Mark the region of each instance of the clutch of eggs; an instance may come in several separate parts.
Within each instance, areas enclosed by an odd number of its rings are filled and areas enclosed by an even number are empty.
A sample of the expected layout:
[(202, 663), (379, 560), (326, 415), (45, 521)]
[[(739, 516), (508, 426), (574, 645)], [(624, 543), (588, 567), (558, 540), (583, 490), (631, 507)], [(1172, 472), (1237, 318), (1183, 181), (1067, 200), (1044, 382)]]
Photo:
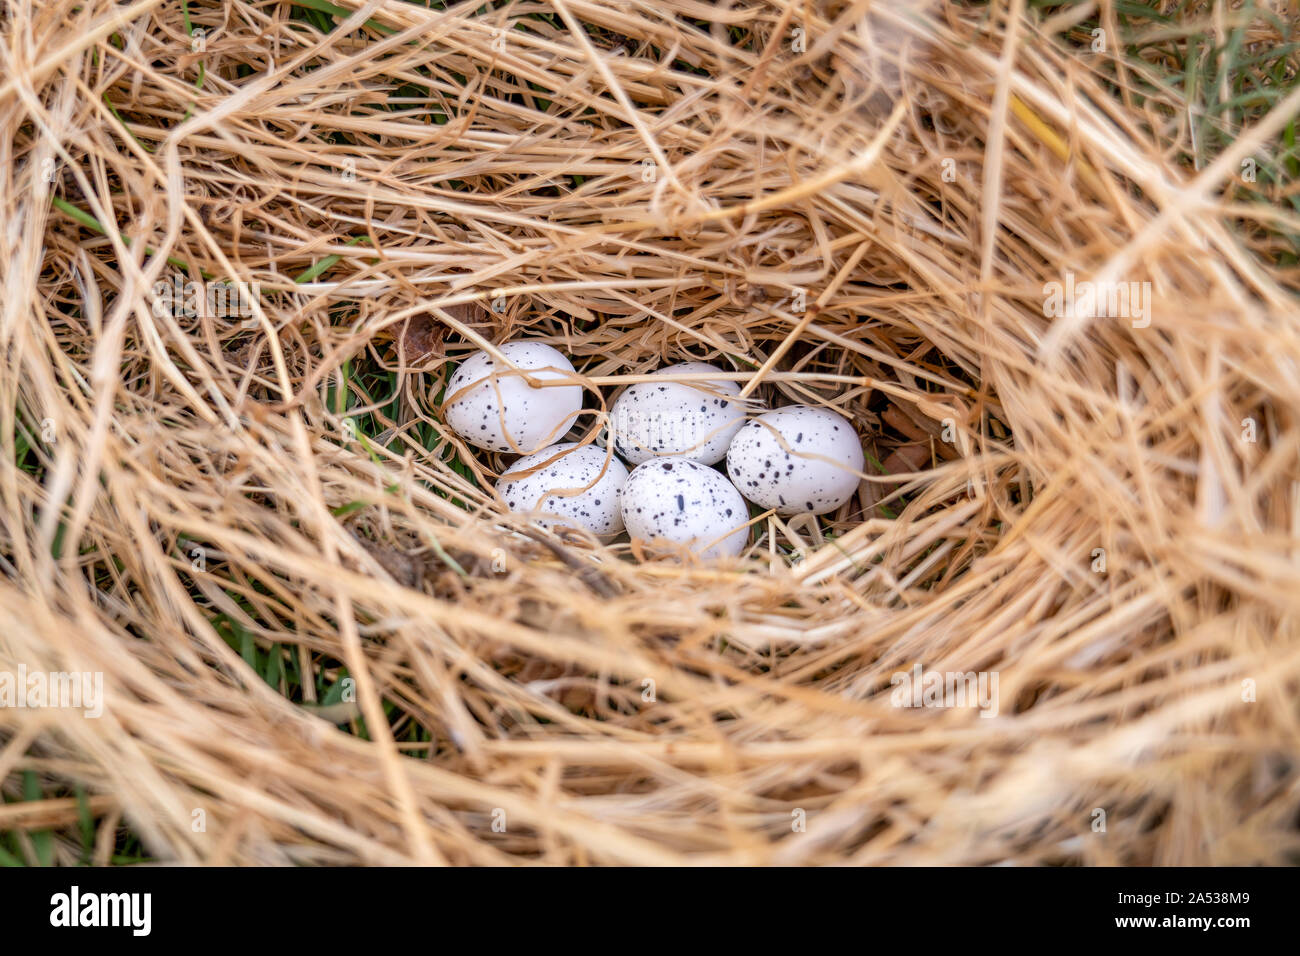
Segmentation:
[[(487, 352), (477, 351), (463, 361), (447, 384), (443, 419), (453, 431), (468, 443), (492, 451), (528, 454), (564, 436), (582, 408), (583, 390), (580, 385), (533, 387), (519, 373), (502, 366)], [(562, 353), (545, 343), (521, 340), (502, 344), (496, 348), (506, 359), (538, 381), (563, 380), (574, 377), (574, 367)]]
[(600, 447), (569, 442), (553, 445), (521, 458), (508, 468), (497, 482), (496, 490), (512, 512), (539, 512), (537, 523), (545, 527), (581, 527), (602, 538), (612, 538), (624, 529), (620, 498), (629, 472), (623, 463)]
[[(740, 393), (739, 384), (725, 379), (698, 382), (644, 382), (631, 385), (615, 400), (611, 409), (611, 426), (617, 450), (628, 462), (638, 465), (655, 457), (681, 457), (712, 464), (723, 460), (733, 437), (745, 422), (745, 410), (732, 398)], [(705, 362), (687, 362), (664, 367), (653, 372), (651, 376), (710, 373), (722, 373), (722, 369)]]
[[(611, 406), (611, 440), (617, 453), (636, 466), (630, 473), (622, 461), (597, 445), (559, 441), (582, 411), (583, 391), (581, 385), (531, 386), (520, 370), (537, 382), (577, 380), (571, 362), (545, 342), (518, 340), (497, 347), (512, 367), (499, 367), (493, 356), (480, 350), (464, 360), (447, 383), (444, 422), (467, 442), (483, 449), (522, 454), (500, 477), (496, 491), (512, 511), (532, 514), (539, 525), (582, 528), (607, 541), (626, 529), (630, 537), (670, 551), (688, 549), (704, 559), (740, 555), (749, 540), (747, 500), (782, 514), (825, 514), (847, 503), (857, 489), (865, 458), (852, 421), (826, 408), (796, 405), (770, 410), (747, 422), (737, 382), (707, 376), (724, 370), (705, 362), (676, 363), (651, 375), (704, 375), (698, 382), (651, 381), (630, 385)], [(726, 474), (709, 466), (726, 458)]]
[(833, 511), (848, 501), (858, 486), (865, 459), (859, 438), (850, 420), (826, 408), (794, 405), (765, 412), (739, 429), (727, 453), (727, 470), (734, 484), (750, 501), (783, 514), (810, 513), (821, 514)]

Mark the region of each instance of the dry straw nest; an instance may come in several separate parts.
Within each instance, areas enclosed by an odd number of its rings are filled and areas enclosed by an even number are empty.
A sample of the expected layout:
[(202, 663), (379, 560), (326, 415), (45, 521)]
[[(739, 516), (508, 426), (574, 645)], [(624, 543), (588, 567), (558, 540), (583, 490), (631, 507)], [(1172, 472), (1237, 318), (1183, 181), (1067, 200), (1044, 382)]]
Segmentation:
[[(3, 807), (0, 830), (53, 829), (58, 860), (78, 859), (74, 787), (85, 788), (103, 862), (129, 827), (152, 859), (222, 863), (1275, 863), (1296, 859), (1300, 786), (1296, 693), (1300, 664), (1300, 358), (1294, 276), (1273, 265), (1253, 220), (1273, 212), (1231, 201), (1231, 177), (1297, 110), (1294, 94), (1203, 170), (1173, 161), (1186, 112), (1173, 93), (1128, 103), (1103, 85), (1101, 61), (1022, 6), (557, 0), (431, 8), (406, 2), (212, 3), (9, 0), (0, 19), (0, 345), (0, 670), (102, 672), (106, 713), (0, 708), (0, 777), (11, 800), (26, 770), (48, 799)], [(757, 515), (745, 558), (717, 565), (652, 560), (631, 545), (529, 533), (489, 492), (507, 458), (470, 456), (440, 423), (439, 389), (472, 342), (542, 338), (572, 355), (590, 390), (582, 433), (597, 431), (616, 388), (668, 361), (697, 357), (731, 367), (763, 402), (829, 404), (855, 419), (872, 460), (856, 499), (819, 522)], [(999, 674), (998, 712), (893, 706), (891, 676), (915, 669)], [(1150, 284), (1149, 323), (1102, 315), (1045, 316), (1044, 286), (1068, 276)], [(250, 315), (187, 314), (153, 306), (156, 282), (257, 282)]]

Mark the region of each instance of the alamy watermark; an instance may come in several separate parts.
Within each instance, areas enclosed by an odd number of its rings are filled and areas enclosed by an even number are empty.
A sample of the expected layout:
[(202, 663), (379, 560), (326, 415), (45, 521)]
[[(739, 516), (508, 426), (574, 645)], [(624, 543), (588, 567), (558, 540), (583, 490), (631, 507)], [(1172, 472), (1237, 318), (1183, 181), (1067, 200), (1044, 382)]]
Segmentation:
[(51, 927), (72, 928), (84, 927), (95, 928), (114, 927), (130, 929), (135, 937), (149, 936), (151, 931), (152, 895), (147, 892), (81, 892), (79, 885), (72, 885), (68, 892), (55, 894), (50, 898), (51, 910), (49, 920)]
[(1064, 283), (1052, 280), (1043, 286), (1044, 304), (1044, 315), (1049, 318), (1088, 318), (1097, 317), (1130, 319), (1134, 328), (1147, 328), (1151, 321), (1151, 285), (1150, 281), (1098, 282), (1086, 280), (1076, 282), (1074, 272), (1066, 271)]
[(891, 677), (891, 704), (896, 707), (938, 708), (979, 707), (981, 718), (996, 717), (999, 709), (998, 700), (999, 671), (963, 672), (925, 671), (919, 662), (909, 671), (896, 672)]
[(712, 436), (709, 429), (702, 427), (699, 419), (688, 415), (671, 416), (658, 413), (644, 412), (620, 404), (614, 412), (610, 426), (622, 451), (654, 453), (666, 449), (676, 450), (694, 448), (708, 441)]
[(0, 671), (0, 708), (31, 709), (57, 708), (83, 710), (86, 718), (100, 718), (103, 713), (103, 672), (58, 672), (28, 671), (25, 665), (19, 665), (18, 672)]
[(179, 274), (174, 274), (168, 279), (162, 279), (155, 283), (151, 291), (151, 308), (155, 317), (215, 318), (250, 317), (254, 315), (254, 304), (261, 296), (260, 284), (240, 281), (222, 281), (210, 282), (187, 279)]

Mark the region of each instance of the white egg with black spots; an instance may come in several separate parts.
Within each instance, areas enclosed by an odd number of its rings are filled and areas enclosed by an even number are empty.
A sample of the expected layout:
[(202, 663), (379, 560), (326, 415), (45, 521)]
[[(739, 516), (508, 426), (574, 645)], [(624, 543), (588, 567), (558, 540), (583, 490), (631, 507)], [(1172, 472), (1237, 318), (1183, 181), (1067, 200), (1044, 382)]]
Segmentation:
[(750, 501), (783, 514), (827, 514), (847, 502), (858, 487), (865, 459), (859, 437), (850, 420), (826, 408), (795, 405), (769, 411), (748, 422), (735, 436), (727, 453), (727, 469), (733, 483)]
[(691, 460), (682, 458), (666, 459), (658, 458), (643, 463), (633, 469), (623, 489), (622, 510), (625, 527), (631, 538), (649, 542), (657, 540), (688, 548), (702, 558), (736, 556), (742, 552), (748, 540), (748, 509), (742, 496), (721, 472)]
[[(458, 435), (472, 445), (494, 451), (527, 454), (562, 437), (573, 424), (582, 406), (583, 392), (581, 385), (540, 387), (530, 386), (523, 376), (498, 362), (486, 352), (478, 351), (466, 358), (451, 377), (444, 392), (449, 402), (444, 408), (445, 423)], [(545, 343), (530, 341), (513, 341), (498, 346), (498, 351), (519, 369), (528, 371), (530, 377), (538, 381), (563, 380), (572, 376), (573, 366), (563, 354)]]
[[(741, 392), (738, 383), (723, 378), (698, 382), (644, 382), (631, 385), (615, 400), (611, 410), (611, 426), (619, 454), (634, 465), (657, 457), (680, 457), (711, 464), (722, 460), (733, 437), (745, 421), (744, 407), (732, 398)], [(723, 372), (718, 367), (704, 362), (689, 362), (659, 368), (652, 375), (679, 375)]]
[(600, 447), (571, 442), (553, 445), (518, 460), (498, 479), (496, 490), (512, 512), (538, 513), (537, 523), (545, 527), (581, 527), (602, 538), (612, 537), (622, 531), (624, 526), (621, 509), (621, 495), (628, 476), (628, 468), (617, 458), (609, 455)]

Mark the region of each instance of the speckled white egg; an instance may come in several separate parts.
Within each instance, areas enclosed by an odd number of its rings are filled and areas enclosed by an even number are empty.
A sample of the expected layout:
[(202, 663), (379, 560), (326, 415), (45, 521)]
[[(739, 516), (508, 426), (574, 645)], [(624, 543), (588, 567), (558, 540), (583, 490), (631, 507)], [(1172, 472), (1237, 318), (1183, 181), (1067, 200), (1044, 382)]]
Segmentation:
[(750, 501), (783, 514), (831, 512), (849, 500), (858, 486), (865, 459), (859, 437), (850, 420), (826, 408), (798, 405), (769, 411), (748, 422), (736, 435), (727, 453), (727, 470), (734, 484)]
[[(496, 490), (512, 512), (539, 512), (538, 523), (546, 527), (581, 527), (600, 537), (610, 538), (622, 531), (624, 526), (620, 504), (623, 488), (628, 476), (628, 469), (616, 456), (607, 458), (605, 450), (597, 446), (570, 442), (553, 445), (517, 460), (498, 480)], [(555, 494), (563, 491), (578, 491), (570, 495)]]
[[(619, 454), (635, 465), (656, 457), (677, 456), (711, 464), (722, 460), (733, 437), (746, 420), (743, 405), (726, 397), (738, 395), (741, 389), (736, 382), (720, 379), (697, 383), (669, 382), (647, 382), (630, 385), (615, 401), (611, 410), (611, 426)], [(655, 371), (653, 375), (723, 372), (718, 367), (704, 362), (687, 362), (664, 367)]]
[(748, 539), (748, 509), (743, 497), (723, 474), (707, 466), (685, 458), (656, 458), (641, 464), (632, 470), (623, 489), (622, 504), (623, 520), (630, 537), (648, 542), (657, 539), (688, 547), (702, 558), (740, 555)]
[[(469, 444), (492, 451), (529, 453), (563, 436), (576, 419), (583, 402), (582, 386), (578, 385), (559, 387), (533, 387), (507, 367), (498, 368), (498, 363), (485, 351), (477, 351), (464, 360), (448, 382), (445, 394), (452, 401), (444, 407), (445, 423)], [(520, 340), (498, 345), (499, 352), (518, 368), (530, 371), (530, 377), (540, 381), (564, 379), (575, 370), (563, 353), (544, 343)], [(457, 392), (468, 387), (462, 396), (453, 399)], [(489, 376), (499, 371), (495, 384)]]

